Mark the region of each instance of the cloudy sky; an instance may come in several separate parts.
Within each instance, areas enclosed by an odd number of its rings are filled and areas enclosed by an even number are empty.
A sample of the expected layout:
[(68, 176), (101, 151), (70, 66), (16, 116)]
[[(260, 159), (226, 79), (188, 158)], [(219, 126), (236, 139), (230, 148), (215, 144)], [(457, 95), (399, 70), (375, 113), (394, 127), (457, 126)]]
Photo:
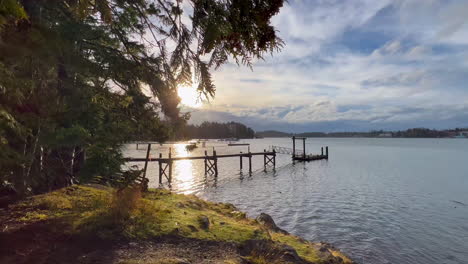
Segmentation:
[(281, 52), (256, 63), (253, 70), (233, 64), (227, 64), (214, 73), (217, 89), (216, 98), (202, 107), (192, 110), (192, 122), (211, 121), (240, 121), (258, 130), (274, 129), (291, 132), (314, 131), (366, 131), (374, 129), (404, 129), (412, 127), (446, 128), (453, 127), (468, 127), (468, 0), (396, 0), (392, 1), (378, 0), (327, 1), (323, 0), (290, 0), (273, 21), (286, 45)]

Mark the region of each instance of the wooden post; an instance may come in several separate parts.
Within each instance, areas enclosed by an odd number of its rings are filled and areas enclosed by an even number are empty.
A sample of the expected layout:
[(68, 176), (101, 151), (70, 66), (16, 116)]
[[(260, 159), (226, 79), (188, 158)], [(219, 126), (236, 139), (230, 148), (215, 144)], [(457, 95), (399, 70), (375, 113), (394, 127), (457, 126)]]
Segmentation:
[(148, 144), (148, 146), (146, 156), (144, 168), (143, 177), (145, 180), (146, 176), (147, 168), (150, 154), (151, 146), (151, 144)]
[(306, 138), (304, 136), (303, 141), (303, 157), (305, 158), (306, 157), (306, 153), (305, 142)]
[[(162, 184), (162, 163), (160, 159), (158, 162), (159, 166), (159, 184)], [(162, 157), (162, 153), (159, 153), (159, 158), (161, 159)]]
[(322, 146), (321, 148), (321, 153), (322, 157), (324, 155), (324, 151)]
[(329, 155), (328, 146), (326, 146), (326, 159), (328, 159)]
[(249, 153), (249, 172), (251, 175), (252, 171), (252, 156), (250, 152)]
[(140, 144), (136, 143), (136, 150), (139, 150), (139, 145)]
[(292, 156), (294, 159), (295, 155), (295, 136), (292, 137), (293, 143), (293, 152)]
[(219, 176), (218, 175), (217, 159), (216, 151), (214, 149), (213, 153), (213, 157), (214, 167), (215, 172), (213, 173), (215, 173), (215, 177)]
[(276, 166), (276, 152), (274, 148), (273, 150), (273, 167), (275, 170)]
[[(263, 155), (264, 165), (264, 171), (266, 171), (266, 154)], [(264, 149), (264, 153), (266, 153), (266, 149)]]
[(207, 174), (207, 152), (205, 149), (205, 157), (204, 161), (205, 175)]
[(172, 152), (171, 148), (169, 148), (169, 165), (168, 163), (169, 167), (169, 185), (172, 181), (172, 163), (173, 163), (171, 158), (172, 154), (171, 152)]
[(244, 169), (243, 168), (243, 159), (242, 152), (239, 153), (242, 155), (239, 156), (240, 160), (240, 170)]

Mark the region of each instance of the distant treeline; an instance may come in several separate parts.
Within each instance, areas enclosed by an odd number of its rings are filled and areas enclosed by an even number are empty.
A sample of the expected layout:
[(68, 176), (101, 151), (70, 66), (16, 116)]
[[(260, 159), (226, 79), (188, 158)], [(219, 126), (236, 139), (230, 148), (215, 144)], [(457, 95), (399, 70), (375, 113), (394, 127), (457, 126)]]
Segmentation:
[(188, 139), (209, 139), (232, 138), (254, 138), (255, 134), (254, 130), (250, 128), (243, 124), (234, 122), (223, 123), (211, 122), (205, 122), (199, 125), (187, 125), (182, 133), (182, 137)]
[(328, 133), (320, 132), (309, 132), (294, 134), (271, 130), (269, 131), (257, 132), (255, 137), (291, 137), (294, 135), (300, 137), (392, 137), (415, 138), (430, 138), (453, 137), (459, 135), (459, 133), (464, 131), (468, 131), (468, 128), (459, 128), (447, 130), (435, 130), (424, 128), (413, 128), (402, 131), (386, 131), (382, 130), (366, 132), (332, 132)]

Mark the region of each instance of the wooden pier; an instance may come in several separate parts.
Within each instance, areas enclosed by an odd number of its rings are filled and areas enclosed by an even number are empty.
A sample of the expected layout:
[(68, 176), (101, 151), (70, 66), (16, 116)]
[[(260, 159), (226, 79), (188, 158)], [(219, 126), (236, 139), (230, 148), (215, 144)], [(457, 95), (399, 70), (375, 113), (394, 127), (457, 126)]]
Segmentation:
[(210, 156), (206, 150), (204, 156), (173, 157), (171, 149), (169, 149), (169, 153), (167, 158), (163, 158), (160, 152), (158, 158), (151, 158), (150, 154), (152, 143), (148, 143), (146, 157), (144, 158), (126, 158), (125, 162), (145, 162), (143, 170), (143, 177), (146, 178), (148, 162), (158, 162), (159, 168), (159, 182), (161, 185), (164, 176), (168, 182), (172, 182), (172, 172), (173, 162), (183, 160), (204, 160), (205, 175), (217, 177), (218, 175), (218, 159), (223, 158), (234, 158), (238, 157), (240, 161), (240, 169), (242, 172), (243, 166), (243, 159), (248, 158), (248, 170), (250, 175), (252, 172), (252, 156), (263, 156), (264, 164), (264, 170), (266, 171), (268, 167), (276, 168), (276, 150), (270, 151), (265, 150), (262, 152), (252, 152), (232, 154), (226, 154), (218, 155), (215, 149)]
[[(279, 154), (284, 154), (291, 155), (293, 161), (309, 161), (320, 160), (324, 159), (328, 160), (329, 154), (328, 150), (328, 146), (325, 147), (325, 154), (324, 151), (324, 147), (321, 147), (321, 154), (307, 154), (306, 151), (306, 147), (305, 140), (308, 138), (302, 137), (292, 137), (293, 143), (293, 148), (282, 147), (276, 146), (272, 146), (269, 148)], [(302, 151), (297, 149), (296, 148), (296, 140), (302, 140), (303, 146), (303, 147)]]
[[(248, 171), (250, 175), (252, 172), (252, 156), (263, 156), (264, 170), (266, 171), (268, 167), (276, 168), (276, 154), (284, 154), (291, 155), (293, 161), (301, 161), (328, 160), (329, 155), (328, 146), (324, 147), (321, 147), (321, 153), (316, 155), (306, 153), (305, 137), (293, 137), (293, 149), (289, 148), (276, 146), (270, 146), (268, 152), (265, 148), (263, 152), (250, 152), (250, 146), (247, 153), (242, 152), (234, 154), (224, 154), (218, 155), (214, 147), (211, 155), (210, 156), (206, 150), (203, 156), (172, 157), (172, 152), (170, 147), (169, 152), (167, 157), (163, 157), (160, 152), (158, 158), (151, 158), (150, 152), (152, 144), (161, 144), (156, 142), (135, 142), (138, 150), (138, 145), (147, 145), (146, 158), (126, 158), (125, 162), (144, 162), (143, 174), (143, 178), (145, 181), (149, 162), (158, 162), (159, 168), (159, 184), (162, 184), (163, 178), (164, 176), (170, 184), (172, 181), (172, 168), (174, 162), (184, 160), (204, 160), (204, 171), (206, 176), (212, 176), (217, 177), (219, 172), (218, 169), (218, 159), (225, 158), (239, 158), (239, 165), (241, 172), (243, 169), (245, 157), (248, 163)], [(303, 150), (296, 150), (296, 140), (302, 140)]]
[[(324, 149), (322, 146), (321, 149), (321, 154), (316, 155), (310, 154), (306, 154), (306, 147), (305, 140), (308, 138), (302, 137), (297, 137), (293, 136), (292, 138), (293, 142), (293, 146), (292, 157), (293, 160), (302, 161), (311, 161), (315, 160), (328, 159), (329, 152), (328, 151), (328, 146), (325, 147), (326, 151), (324, 155)], [(303, 150), (302, 155), (296, 155), (296, 140), (302, 140), (303, 144)]]

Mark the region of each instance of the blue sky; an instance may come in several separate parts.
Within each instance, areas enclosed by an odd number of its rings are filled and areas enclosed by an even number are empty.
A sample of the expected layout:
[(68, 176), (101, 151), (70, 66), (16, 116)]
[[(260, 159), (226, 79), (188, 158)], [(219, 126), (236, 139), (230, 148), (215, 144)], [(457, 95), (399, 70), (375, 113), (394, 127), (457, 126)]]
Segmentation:
[(192, 110), (192, 124), (206, 121), (242, 121), (257, 130), (274, 129), (292, 132), (311, 131), (365, 131), (375, 129), (403, 129), (413, 127), (446, 128), (453, 127), (468, 127), (468, 0), (398, 0), (392, 1), (378, 0), (360, 1), (290, 0), (272, 21), (286, 45), (280, 52), (255, 63), (253, 71), (246, 67), (239, 67), (233, 63), (227, 64), (213, 74), (217, 88), (216, 97), (201, 108)]

